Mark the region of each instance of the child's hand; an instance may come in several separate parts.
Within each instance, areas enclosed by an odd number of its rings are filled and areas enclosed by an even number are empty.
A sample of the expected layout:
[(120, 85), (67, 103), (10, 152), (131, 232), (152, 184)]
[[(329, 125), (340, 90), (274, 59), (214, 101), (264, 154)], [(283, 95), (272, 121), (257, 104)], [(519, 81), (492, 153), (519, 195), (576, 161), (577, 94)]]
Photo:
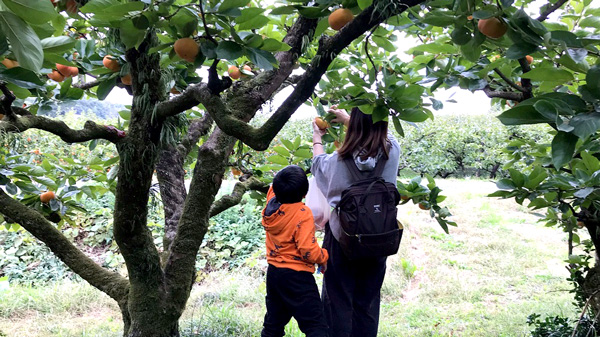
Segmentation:
[(327, 268), (327, 263), (323, 264), (320, 264), (318, 270), (320, 272), (323, 274), (326, 272)]

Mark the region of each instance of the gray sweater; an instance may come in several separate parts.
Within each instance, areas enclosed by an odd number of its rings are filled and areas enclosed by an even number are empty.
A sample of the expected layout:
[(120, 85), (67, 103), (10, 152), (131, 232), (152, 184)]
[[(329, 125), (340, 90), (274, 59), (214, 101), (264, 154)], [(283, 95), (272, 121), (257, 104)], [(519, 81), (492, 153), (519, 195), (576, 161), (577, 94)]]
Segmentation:
[[(318, 186), (326, 198), (330, 206), (335, 208), (340, 201), (342, 192), (350, 186), (353, 182), (347, 167), (335, 151), (331, 154), (322, 154), (314, 157), (312, 167), (312, 173), (316, 180)], [(397, 140), (388, 132), (388, 138), (392, 144), (389, 153), (389, 158), (384, 167), (382, 175), (385, 181), (396, 184), (399, 163), (400, 149)], [(360, 171), (372, 171), (375, 167), (377, 162), (377, 158), (370, 157), (363, 161), (355, 153), (355, 162)], [(335, 239), (340, 240), (341, 232), (338, 216), (334, 210), (330, 217), (329, 224)]]

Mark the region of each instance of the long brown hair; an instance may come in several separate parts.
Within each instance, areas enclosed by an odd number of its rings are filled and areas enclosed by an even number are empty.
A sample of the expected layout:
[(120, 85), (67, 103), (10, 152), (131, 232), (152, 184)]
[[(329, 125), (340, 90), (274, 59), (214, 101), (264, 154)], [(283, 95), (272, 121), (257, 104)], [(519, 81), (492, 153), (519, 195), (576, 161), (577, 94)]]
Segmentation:
[(352, 109), (348, 128), (344, 142), (342, 146), (338, 151), (339, 156), (344, 159), (353, 155), (355, 151), (358, 151), (360, 156), (363, 160), (369, 157), (376, 157), (381, 149), (386, 159), (389, 159), (389, 141), (387, 137), (388, 126), (388, 122), (384, 121), (379, 121), (374, 123), (371, 115), (363, 113), (358, 107)]

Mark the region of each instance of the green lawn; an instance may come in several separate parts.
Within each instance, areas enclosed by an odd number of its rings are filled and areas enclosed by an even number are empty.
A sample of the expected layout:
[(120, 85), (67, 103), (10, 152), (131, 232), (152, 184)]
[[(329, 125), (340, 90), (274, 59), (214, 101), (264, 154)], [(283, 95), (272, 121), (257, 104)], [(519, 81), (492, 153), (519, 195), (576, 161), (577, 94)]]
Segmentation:
[[(449, 180), (438, 181), (459, 226), (446, 235), (428, 213), (411, 204), (401, 206), (401, 218), (406, 228), (399, 254), (390, 258), (382, 295), (383, 299), (380, 336), (521, 336), (528, 335), (527, 316), (532, 313), (575, 316), (564, 261), (568, 252), (564, 233), (536, 222), (537, 218), (511, 200), (490, 199), (484, 196), (494, 191), (494, 184), (479, 180)], [(120, 336), (121, 323), (118, 308), (109, 298), (85, 284), (62, 283), (54, 286), (34, 289), (14, 286), (0, 294), (0, 336)], [(208, 274), (194, 289), (180, 327), (184, 336), (259, 336), (264, 311), (264, 260), (259, 258), (248, 262), (253, 266), (230, 272), (219, 271)], [(303, 336), (293, 321), (288, 327), (288, 336)]]

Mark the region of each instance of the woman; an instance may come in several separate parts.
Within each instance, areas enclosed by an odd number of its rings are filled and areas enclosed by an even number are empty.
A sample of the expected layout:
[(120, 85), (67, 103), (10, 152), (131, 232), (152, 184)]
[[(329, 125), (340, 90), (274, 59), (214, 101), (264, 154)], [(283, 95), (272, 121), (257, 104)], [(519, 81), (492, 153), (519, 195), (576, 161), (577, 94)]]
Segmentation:
[[(380, 305), (380, 292), (386, 271), (386, 257), (382, 257), (350, 261), (344, 254), (338, 241), (340, 237), (341, 229), (337, 214), (333, 212), (325, 229), (323, 248), (327, 249), (330, 255), (324, 275), (322, 294), (326, 319), (329, 326), (330, 337), (377, 337)], [(373, 171), (378, 160), (386, 160), (382, 176), (384, 180), (395, 184), (398, 170), (400, 150), (397, 141), (388, 131), (388, 123), (383, 121), (373, 123), (371, 115), (365, 114), (357, 108), (353, 109), (350, 117), (345, 111), (334, 108), (328, 111), (337, 115), (333, 122), (343, 122), (348, 128), (344, 143), (340, 149), (329, 155), (325, 154), (321, 138), (325, 131), (319, 129), (313, 122), (313, 159), (312, 172), (319, 187), (333, 208), (339, 203), (342, 191), (354, 183), (343, 159), (353, 157), (355, 163), (360, 171)]]

